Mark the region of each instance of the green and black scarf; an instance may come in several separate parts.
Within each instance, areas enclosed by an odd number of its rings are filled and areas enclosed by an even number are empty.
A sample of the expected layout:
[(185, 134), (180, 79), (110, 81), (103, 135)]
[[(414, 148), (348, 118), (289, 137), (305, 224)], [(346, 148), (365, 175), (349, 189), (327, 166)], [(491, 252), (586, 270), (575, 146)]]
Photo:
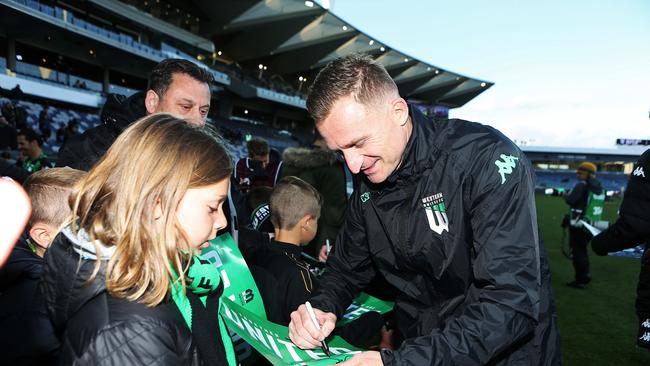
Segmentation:
[(186, 323), (192, 332), (193, 339), (205, 364), (212, 365), (218, 365), (220, 360), (226, 359), (230, 366), (237, 365), (234, 349), (228, 331), (222, 318), (219, 313), (221, 302), (220, 298), (223, 292), (223, 284), (218, 269), (207, 260), (198, 255), (194, 255), (186, 279), (186, 293), (183, 292), (179, 281), (174, 281), (171, 292), (172, 298), (180, 311)]

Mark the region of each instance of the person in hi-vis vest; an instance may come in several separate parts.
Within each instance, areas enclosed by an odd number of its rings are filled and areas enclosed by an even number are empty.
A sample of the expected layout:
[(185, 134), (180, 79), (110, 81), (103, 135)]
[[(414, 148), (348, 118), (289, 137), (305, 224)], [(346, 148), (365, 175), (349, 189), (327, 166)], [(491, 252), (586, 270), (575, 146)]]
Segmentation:
[(592, 224), (600, 219), (602, 211), (605, 194), (600, 182), (596, 179), (596, 172), (597, 168), (595, 164), (590, 162), (582, 162), (575, 173), (579, 181), (565, 198), (566, 203), (570, 206), (571, 212), (571, 224), (569, 228), (569, 240), (571, 249), (573, 265), (575, 270), (575, 277), (573, 281), (567, 283), (568, 286), (581, 289), (584, 289), (591, 280), (589, 269), (589, 259), (587, 251), (587, 247), (592, 235), (587, 229), (583, 227), (583, 221)]

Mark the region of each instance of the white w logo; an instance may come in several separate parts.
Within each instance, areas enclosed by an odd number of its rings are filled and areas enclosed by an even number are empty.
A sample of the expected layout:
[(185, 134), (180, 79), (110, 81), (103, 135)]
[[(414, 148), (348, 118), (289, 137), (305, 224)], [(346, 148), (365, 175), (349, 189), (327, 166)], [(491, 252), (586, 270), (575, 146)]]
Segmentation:
[[(430, 207), (426, 207), (425, 210), (429, 224), (431, 230), (432, 230), (438, 234), (441, 235), (443, 231), (449, 232), (448, 220), (445, 212), (435, 211)], [(435, 213), (435, 218), (433, 217)]]
[(641, 176), (645, 178), (645, 176), (644, 172), (643, 167), (639, 166), (633, 171), (633, 175), (637, 176)]

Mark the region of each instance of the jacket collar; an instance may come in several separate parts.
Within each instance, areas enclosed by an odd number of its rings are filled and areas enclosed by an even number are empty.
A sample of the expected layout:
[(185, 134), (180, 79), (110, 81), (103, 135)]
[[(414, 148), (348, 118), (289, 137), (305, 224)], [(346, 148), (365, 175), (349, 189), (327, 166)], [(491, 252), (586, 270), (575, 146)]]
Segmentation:
[(70, 226), (66, 226), (60, 231), (71, 243), (74, 251), (83, 259), (88, 260), (96, 260), (98, 257), (102, 260), (109, 260), (115, 251), (116, 247), (114, 246), (109, 247), (105, 246), (98, 240), (91, 242), (89, 236), (81, 227), (76, 234), (72, 232)]
[(101, 113), (101, 121), (117, 136), (132, 123), (146, 115), (146, 110), (144, 105), (145, 99), (145, 92), (138, 92), (128, 97), (118, 94), (109, 94), (103, 107)]
[(274, 249), (283, 252), (290, 254), (293, 254), (296, 258), (300, 258), (302, 251), (302, 247), (297, 245), (292, 244), (273, 240), (272, 244)]
[(409, 104), (409, 110), (413, 129), (402, 156), (402, 161), (400, 165), (381, 185), (391, 185), (405, 181), (409, 181), (418, 178), (421, 172), (429, 168), (433, 165), (433, 161), (432, 156), (435, 149), (434, 144), (434, 140), (436, 129), (435, 122), (427, 118), (414, 106)]

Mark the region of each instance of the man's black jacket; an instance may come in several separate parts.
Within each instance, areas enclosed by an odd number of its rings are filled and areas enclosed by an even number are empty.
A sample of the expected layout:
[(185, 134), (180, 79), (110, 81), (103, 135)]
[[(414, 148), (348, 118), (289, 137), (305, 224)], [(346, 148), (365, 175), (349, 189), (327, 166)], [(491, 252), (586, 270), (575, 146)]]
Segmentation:
[(107, 151), (119, 135), (123, 131), (132, 123), (146, 115), (143, 92), (138, 92), (127, 98), (123, 95), (109, 94), (101, 113), (101, 124), (86, 131), (81, 135), (70, 137), (60, 149), (56, 166), (61, 167), (68, 166), (72, 168), (88, 171)]
[[(626, 191), (620, 209), (618, 220), (610, 227), (592, 239), (592, 248), (598, 255), (605, 255), (609, 252), (614, 252), (634, 247), (641, 243), (645, 243), (647, 247), (650, 242), (650, 150), (646, 150), (640, 158), (635, 166), (633, 171), (630, 175)], [(650, 317), (650, 250), (645, 249), (637, 291), (637, 297), (636, 306), (638, 315), (645, 318)]]
[(396, 326), (406, 339), (397, 351), (381, 351), (384, 365), (483, 365), (487, 364), (520, 365), (555, 365), (561, 362), (555, 312), (550, 285), (550, 274), (545, 252), (539, 241), (534, 195), (533, 172), (521, 151), (503, 135), (492, 128), (458, 119), (434, 124), (412, 107), (413, 132), (405, 149), (401, 166), (382, 183), (375, 185), (364, 179), (350, 199), (344, 225), (312, 303), (319, 309), (333, 312), (339, 317), (357, 293), (367, 285), (377, 271), (398, 291), (395, 310)]

